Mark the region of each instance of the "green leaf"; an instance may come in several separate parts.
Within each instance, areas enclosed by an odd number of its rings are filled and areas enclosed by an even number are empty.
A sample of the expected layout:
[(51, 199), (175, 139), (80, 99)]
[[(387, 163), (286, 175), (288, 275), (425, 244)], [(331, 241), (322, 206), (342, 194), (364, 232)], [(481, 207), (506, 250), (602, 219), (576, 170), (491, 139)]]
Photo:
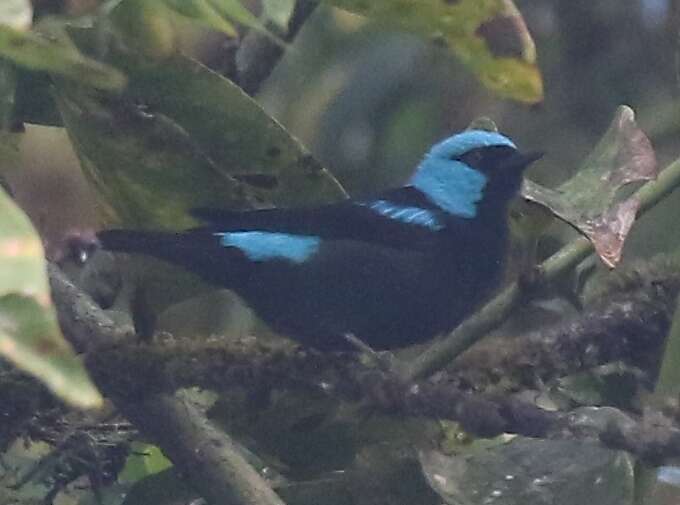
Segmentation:
[(197, 62), (182, 56), (177, 56), (161, 65), (151, 66), (137, 65), (127, 60), (121, 62), (130, 78), (129, 95), (152, 110), (165, 115), (177, 123), (210, 159), (217, 164), (222, 172), (247, 184), (248, 188), (261, 199), (279, 206), (293, 206), (324, 203), (342, 198), (345, 194), (338, 182), (276, 121), (267, 114), (258, 103), (248, 96), (234, 83)]
[[(177, 55), (157, 65), (139, 64), (131, 59), (120, 60), (130, 78), (128, 93), (124, 100), (106, 103), (63, 85), (58, 86), (58, 102), (64, 121), (86, 173), (107, 205), (115, 210), (123, 225), (152, 228), (181, 228), (197, 224), (187, 214), (188, 209), (203, 206), (234, 208), (251, 207), (260, 201), (282, 206), (310, 204), (339, 199), (345, 194), (335, 179), (325, 170), (275, 121), (266, 114), (257, 103), (230, 81), (192, 60)], [(138, 110), (134, 104), (143, 104), (151, 114)]]
[(502, 96), (528, 103), (537, 103), (543, 100), (542, 77), (536, 65), (535, 46), (522, 17), (512, 0), (460, 0), (452, 1), (430, 0), (325, 0), (330, 4), (371, 18), (381, 24), (397, 27), (426, 37), (438, 45), (446, 46), (466, 65), (471, 69), (484, 85)]
[(571, 402), (586, 406), (595, 405), (613, 405), (625, 409), (633, 408), (641, 381), (644, 381), (643, 372), (621, 362), (613, 362), (586, 370), (558, 378), (555, 385), (555, 394), (563, 396)]
[(26, 216), (18, 209), (4, 191), (0, 189), (0, 354), (43, 382), (58, 396), (71, 405), (83, 408), (94, 408), (101, 405), (102, 399), (73, 350), (63, 337), (60, 331), (50, 297), (43, 250), (41, 242)]
[(196, 491), (194, 491), (183, 475), (173, 467), (150, 475), (134, 483), (127, 493), (125, 493), (125, 498), (121, 505), (146, 505), (150, 504), (159, 505), (171, 505), (197, 503), (202, 503)]
[(136, 482), (150, 475), (156, 474), (172, 467), (172, 463), (166, 458), (158, 447), (153, 445), (139, 442), (134, 442), (131, 446), (130, 451), (124, 466), (118, 476), (119, 482), (127, 482), (131, 483)]
[(631, 505), (633, 501), (633, 459), (624, 453), (604, 448), (595, 443), (570, 440), (539, 440), (517, 437), (510, 443), (493, 447), (471, 454), (455, 454), (451, 456), (434, 451), (420, 451), (419, 456), (424, 475), (432, 488), (446, 504), (477, 503), (502, 503), (506, 505), (522, 505), (546, 503), (558, 503), (562, 505), (579, 505), (583, 503), (592, 503), (600, 505)]
[(17, 30), (28, 30), (32, 24), (33, 10), (30, 0), (3, 0), (0, 4), (0, 25), (3, 25), (11, 27)]
[(82, 55), (73, 45), (59, 38), (52, 38), (34, 31), (28, 32), (21, 31), (7, 25), (0, 24), (0, 57), (5, 57), (20, 66), (33, 70), (49, 72), (72, 79), (82, 84), (105, 90), (121, 90), (125, 85), (125, 76), (119, 71), (114, 68)]
[(160, 228), (186, 228), (196, 224), (186, 211), (201, 205), (243, 207), (248, 203), (242, 184), (220, 171), (191, 140), (185, 131), (170, 119), (160, 114), (146, 115), (127, 102), (108, 103), (86, 95), (61, 83), (58, 87), (57, 101), (63, 120), (85, 173), (98, 191), (104, 205), (114, 210), (120, 224), (133, 227)]

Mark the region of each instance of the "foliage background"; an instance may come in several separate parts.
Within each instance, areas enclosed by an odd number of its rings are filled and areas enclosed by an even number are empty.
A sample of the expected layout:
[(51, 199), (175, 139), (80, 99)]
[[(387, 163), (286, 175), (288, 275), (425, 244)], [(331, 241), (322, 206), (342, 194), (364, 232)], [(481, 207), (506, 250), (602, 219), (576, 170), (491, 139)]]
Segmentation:
[[(679, 0), (521, 0), (517, 2), (537, 46), (539, 64), (545, 83), (545, 101), (532, 107), (504, 100), (490, 93), (453, 57), (419, 38), (325, 5), (317, 8), (256, 98), (260, 103), (292, 133), (339, 179), (351, 195), (362, 195), (403, 182), (428, 146), (452, 131), (462, 130), (475, 116), (489, 116), (523, 148), (545, 150), (548, 156), (530, 170), (529, 177), (553, 187), (573, 173), (608, 125), (618, 104), (626, 103), (636, 111), (638, 122), (652, 140), (662, 167), (677, 157), (680, 128), (678, 26), (680, 7)], [(51, 256), (60, 253), (64, 237), (73, 231), (100, 226), (93, 194), (83, 179), (66, 134), (60, 129), (29, 126), (21, 141), (19, 171), (14, 161), (3, 169), (16, 198), (39, 229)], [(674, 232), (680, 201), (674, 194), (636, 226), (625, 251), (625, 262), (657, 252), (672, 252), (680, 245), (680, 233)], [(183, 48), (214, 69), (224, 64), (225, 35), (186, 23), (180, 30)], [(89, 7), (86, 2), (44, 2), (42, 8), (78, 12)], [(166, 312), (167, 325), (176, 328), (197, 305), (190, 305), (178, 313)], [(319, 459), (342, 455), (338, 447), (305, 447), (300, 453), (319, 449)], [(352, 470), (358, 474), (381, 458), (372, 452)], [(305, 400), (294, 399), (292, 410), (299, 410), (302, 424), (307, 418)], [(565, 225), (556, 225), (552, 233), (562, 237), (572, 233)], [(279, 450), (275, 433), (266, 443)], [(277, 433), (265, 420), (262, 430)], [(626, 461), (613, 466), (626, 473)], [(280, 412), (273, 408), (270, 417), (276, 420)], [(511, 464), (515, 455), (509, 454), (505, 468)], [(572, 492), (574, 503), (579, 503), (578, 493)]]

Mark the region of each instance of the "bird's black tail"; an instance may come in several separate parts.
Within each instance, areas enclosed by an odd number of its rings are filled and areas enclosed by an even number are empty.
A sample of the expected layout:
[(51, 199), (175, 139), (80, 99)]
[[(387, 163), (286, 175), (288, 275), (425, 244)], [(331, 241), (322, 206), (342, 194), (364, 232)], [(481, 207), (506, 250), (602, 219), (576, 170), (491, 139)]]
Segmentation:
[(98, 233), (97, 237), (100, 245), (103, 249), (116, 252), (121, 252), (147, 255), (179, 265), (200, 274), (212, 270), (212, 263), (220, 256), (224, 259), (224, 252), (219, 254), (223, 248), (219, 247), (219, 239), (212, 234), (202, 231), (192, 231), (179, 233), (150, 231), (128, 230), (106, 230)]
[(166, 253), (171, 250), (190, 248), (191, 243), (186, 240), (185, 235), (179, 233), (163, 232), (155, 232), (132, 230), (107, 230), (97, 233), (97, 237), (102, 248), (112, 251), (131, 253), (137, 253), (155, 256)]

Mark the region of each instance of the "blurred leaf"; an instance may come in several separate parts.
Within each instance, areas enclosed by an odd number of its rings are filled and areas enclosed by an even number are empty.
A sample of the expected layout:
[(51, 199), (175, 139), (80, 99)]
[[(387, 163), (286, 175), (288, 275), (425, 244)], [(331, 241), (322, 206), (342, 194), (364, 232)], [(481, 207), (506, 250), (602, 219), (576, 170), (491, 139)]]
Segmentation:
[(661, 397), (665, 396), (670, 398), (677, 396), (680, 389), (680, 299), (678, 299), (671, 327), (667, 339), (663, 355), (655, 388), (655, 394)]
[(166, 458), (158, 447), (153, 445), (138, 442), (134, 442), (131, 446), (129, 455), (122, 470), (117, 477), (120, 482), (136, 482), (150, 475), (156, 474), (172, 467), (172, 463)]
[(85, 56), (66, 40), (45, 35), (34, 31), (26, 32), (18, 30), (10, 26), (0, 24), (0, 56), (7, 58), (16, 64), (32, 70), (46, 71), (72, 79), (81, 84), (105, 90), (121, 90), (125, 84), (125, 76), (116, 69)]
[(4, 191), (0, 191), (0, 353), (19, 367), (41, 380), (57, 395), (70, 404), (83, 408), (97, 408), (103, 401), (73, 350), (61, 334), (50, 298), (43, 251), (40, 240), (27, 218), (14, 204)]
[(172, 467), (165, 470), (151, 475), (136, 482), (126, 494), (125, 498), (121, 505), (172, 505), (202, 503), (198, 496), (189, 483), (185, 481), (182, 475)]
[(32, 26), (33, 10), (30, 0), (3, 0), (0, 3), (0, 25), (8, 26), (18, 30), (27, 30)]
[(156, 0), (122, 0), (109, 13), (107, 18), (102, 18), (110, 22), (113, 29), (117, 36), (117, 43), (127, 48), (134, 56), (159, 60), (163, 60), (177, 51), (176, 30), (172, 19), (172, 13), (163, 3)]
[(127, 102), (105, 103), (62, 84), (58, 88), (57, 102), (67, 129), (84, 171), (103, 199), (103, 203), (114, 209), (122, 225), (151, 228), (184, 228), (196, 225), (187, 212), (191, 208), (205, 205), (243, 207), (248, 201), (242, 184), (220, 171), (191, 140), (185, 131), (171, 120), (159, 114), (149, 115)]
[(522, 192), (525, 198), (545, 206), (557, 216), (573, 226), (590, 239), (603, 262), (612, 268), (620, 261), (623, 244), (634, 221), (640, 202), (633, 196), (622, 200), (617, 198), (620, 189), (630, 183), (654, 179), (657, 173), (656, 158), (649, 139), (636, 124), (633, 110), (626, 106), (621, 106), (608, 130), (576, 174), (555, 191), (526, 180)]
[[(359, 505), (363, 503), (375, 503), (369, 501), (365, 502), (360, 499), (357, 500), (352, 496), (351, 487), (352, 482), (345, 472), (335, 472), (330, 474), (326, 474), (316, 479), (291, 482), (276, 488), (276, 491), (287, 504), (304, 505)], [(413, 502), (420, 505), (420, 502)]]
[(235, 404), (240, 406), (242, 400), (234, 395), (220, 398), (209, 414), (212, 420), (239, 439), (256, 441), (258, 456), (265, 459), (270, 466), (289, 468), (307, 475), (344, 467), (351, 462), (357, 447), (356, 441), (352, 439), (352, 424), (357, 418), (344, 419), (340, 413), (338, 404), (327, 397), (321, 395), (287, 391), (274, 393), (265, 405), (258, 405), (256, 411), (247, 403), (240, 408), (234, 408)]
[(19, 163), (19, 146), (20, 134), (5, 132), (0, 131), (0, 178), (10, 170), (15, 169)]
[(467, 130), (481, 130), (491, 132), (499, 132), (498, 128), (495, 122), (491, 118), (484, 116), (473, 119), (467, 128)]
[(441, 505), (441, 499), (432, 491), (422, 473), (417, 454), (412, 450), (405, 450), (403, 446), (382, 443), (378, 443), (361, 449), (358, 453), (352, 466), (347, 469), (347, 484), (355, 499), (350, 503), (367, 504), (376, 504), (381, 503), (393, 505)]
[(458, 0), (454, 1), (430, 0), (325, 0), (330, 4), (374, 19), (379, 23), (395, 26), (427, 37), (437, 44), (448, 46), (459, 59), (473, 71), (485, 86), (503, 96), (527, 103), (536, 103), (543, 100), (543, 87), (542, 78), (536, 64), (535, 46), (522, 17), (512, 0)]
[(287, 28), (289, 21), (294, 10), (296, 1), (294, 0), (263, 0), (263, 16), (268, 20), (272, 22), (281, 29), (284, 30)]
[(596, 503), (600, 505), (619, 505), (632, 504), (633, 484), (632, 460), (626, 454), (602, 448), (598, 444), (574, 441), (536, 440), (517, 437), (510, 443), (473, 454), (448, 456), (435, 451), (422, 451), (420, 457), (423, 471), (430, 485), (447, 504), (500, 503), (507, 505), (536, 505), (550, 503), (565, 505), (579, 505), (583, 503)]
[(625, 409), (630, 409), (634, 408), (633, 402), (639, 386), (644, 380), (643, 374), (640, 370), (619, 362), (615, 362), (599, 366), (592, 369), (561, 377), (556, 381), (556, 391), (573, 402), (583, 405), (615, 405)]
[(212, 28), (223, 32), (231, 37), (236, 37), (238, 34), (231, 21), (240, 23), (247, 27), (256, 29), (266, 33), (266, 29), (260, 22), (248, 9), (244, 7), (240, 0), (164, 0), (166, 5), (182, 15), (203, 23)]
[[(209, 292), (200, 294), (171, 305), (156, 317), (154, 328), (157, 331), (164, 331), (178, 338), (186, 337), (195, 341), (204, 338), (208, 338), (215, 335), (223, 335), (235, 340), (242, 339), (256, 334), (255, 319), (251, 310), (245, 306), (241, 300), (229, 290), (213, 290)], [(183, 298), (187, 298), (185, 292)], [(166, 294), (169, 289), (165, 288)], [(149, 288), (147, 283), (147, 294)]]
[(47, 126), (62, 126), (63, 124), (55, 103), (54, 98), (51, 92), (52, 82), (47, 73), (37, 72), (32, 72), (22, 69), (18, 69), (15, 103), (14, 117), (17, 122), (37, 124)]
[(14, 121), (15, 95), (17, 84), (17, 73), (15, 67), (9, 62), (4, 60), (0, 60), (0, 130), (7, 131), (12, 128)]

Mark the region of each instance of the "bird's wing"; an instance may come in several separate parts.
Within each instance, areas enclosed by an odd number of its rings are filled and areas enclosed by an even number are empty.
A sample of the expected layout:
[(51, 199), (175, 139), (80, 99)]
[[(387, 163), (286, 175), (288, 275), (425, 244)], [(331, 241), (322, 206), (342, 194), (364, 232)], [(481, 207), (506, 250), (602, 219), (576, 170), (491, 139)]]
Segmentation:
[(340, 239), (354, 240), (397, 247), (418, 248), (426, 247), (436, 234), (447, 225), (447, 217), (442, 211), (435, 207), (415, 188), (405, 187), (384, 193), (378, 197), (360, 200), (348, 200), (315, 208), (267, 209), (242, 212), (216, 209), (194, 209), (193, 215), (209, 224), (208, 229), (216, 233), (258, 231), (296, 235), (312, 236), (327, 240)]

